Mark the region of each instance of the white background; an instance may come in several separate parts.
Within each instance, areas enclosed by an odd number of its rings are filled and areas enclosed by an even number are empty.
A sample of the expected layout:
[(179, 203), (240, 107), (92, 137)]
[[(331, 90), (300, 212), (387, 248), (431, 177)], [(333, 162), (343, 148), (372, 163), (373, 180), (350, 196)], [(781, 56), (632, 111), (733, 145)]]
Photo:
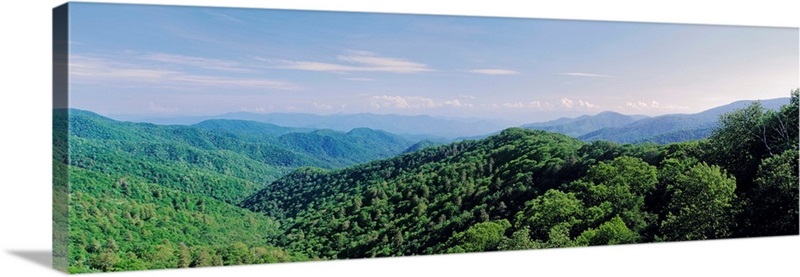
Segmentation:
[[(120, 273), (111, 276), (265, 276), (311, 276), (318, 275), (341, 276), (446, 276), (461, 275), (476, 276), (525, 275), (622, 275), (626, 276), (723, 275), (785, 276), (799, 271), (797, 265), (800, 252), (800, 236), (787, 237), (637, 245), (616, 247), (597, 247), (513, 252), (306, 263)], [(0, 53), (2, 96), (0, 103), (0, 207), (0, 276), (52, 276), (60, 273), (49, 269), (48, 257), (51, 246), (51, 191), (50, 176), (51, 122), (51, 8), (64, 3), (57, 1), (9, 1), (3, 6), (0, 27)], [(151, 1), (105, 1), (113, 2), (330, 10), (473, 15), (659, 22), (799, 27), (800, 22), (795, 1), (699, 1), (669, 0), (665, 1), (571, 0), (545, 4), (528, 1), (491, 0), (477, 1), (414, 0), (396, 1), (315, 0), (285, 1), (155, 0)]]

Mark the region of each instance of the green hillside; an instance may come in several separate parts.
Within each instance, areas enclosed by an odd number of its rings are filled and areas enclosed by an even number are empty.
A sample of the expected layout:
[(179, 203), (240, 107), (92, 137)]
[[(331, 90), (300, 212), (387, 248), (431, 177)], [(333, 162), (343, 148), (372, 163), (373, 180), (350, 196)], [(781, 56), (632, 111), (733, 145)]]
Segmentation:
[(273, 246), (268, 242), (282, 235), (277, 221), (209, 197), (187, 193), (144, 182), (140, 178), (116, 176), (70, 167), (69, 238), (69, 272), (113, 271), (242, 264), (306, 260), (303, 256), (292, 255), (278, 247)]
[(151, 182), (192, 193), (207, 195), (231, 203), (235, 203), (292, 170), (302, 166), (313, 166), (323, 168), (337, 168), (382, 158), (387, 158), (400, 153), (414, 143), (391, 134), (369, 129), (359, 129), (346, 133), (324, 130), (302, 133), (287, 133), (276, 137), (275, 130), (287, 130), (279, 127), (268, 128), (262, 123), (244, 123), (236, 121), (218, 121), (201, 125), (205, 127), (169, 126), (115, 121), (87, 111), (70, 110), (69, 125), (70, 165), (106, 173), (125, 174), (142, 177)]
[[(368, 129), (354, 129), (347, 133), (325, 130), (263, 134), (243, 122), (217, 121), (213, 127), (164, 126), (118, 122), (85, 111), (70, 111), (69, 160), (63, 150), (54, 151), (54, 181), (69, 177), (69, 237), (68, 253), (70, 272), (88, 272), (293, 261), (527, 249), (798, 234), (798, 107), (800, 90), (795, 90), (788, 104), (772, 110), (755, 103), (722, 115), (707, 139), (662, 145), (651, 143), (625, 144), (603, 141), (585, 142), (559, 133), (511, 128), (482, 140), (466, 140), (445, 145), (414, 144), (392, 134)], [(63, 124), (55, 124), (56, 140), (64, 137)], [(68, 119), (61, 113), (53, 113), (57, 123)]]
[[(494, 222), (525, 224), (515, 218), (530, 205), (529, 201), (543, 195), (550, 190), (557, 190), (572, 183), (600, 161), (624, 155), (639, 157), (657, 163), (660, 158), (659, 149), (602, 143), (586, 144), (564, 135), (519, 129), (507, 129), (500, 134), (481, 141), (468, 141), (432, 148), (386, 160), (331, 172), (312, 169), (299, 170), (273, 183), (268, 187), (243, 202), (242, 206), (271, 216), (282, 217), (288, 233), (284, 242), (289, 249), (324, 258), (346, 258), (427, 254), (466, 251), (456, 234), (469, 231), (473, 227)], [(470, 251), (498, 250), (496, 242), (492, 247), (476, 249)], [(639, 158), (630, 158), (638, 164), (648, 165)], [(499, 234), (505, 238), (506, 229)], [(611, 214), (600, 217), (610, 219)]]
[(393, 158), (332, 171), (309, 168), (298, 170), (274, 182), (240, 204), (244, 207), (279, 219), (286, 234), (278, 243), (291, 251), (326, 259), (525, 249), (798, 234), (798, 203), (797, 94), (795, 90), (791, 103), (777, 111), (764, 109), (757, 103), (724, 115), (709, 139), (669, 145), (627, 145), (598, 141), (587, 144), (564, 135), (512, 128), (480, 141), (467, 141), (425, 149)]

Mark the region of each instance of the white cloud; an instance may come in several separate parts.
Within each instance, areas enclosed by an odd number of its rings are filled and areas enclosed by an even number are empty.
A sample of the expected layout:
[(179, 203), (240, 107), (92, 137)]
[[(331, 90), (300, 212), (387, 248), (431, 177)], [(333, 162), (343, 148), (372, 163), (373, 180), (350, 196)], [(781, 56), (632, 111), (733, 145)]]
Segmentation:
[(458, 97), (463, 98), (472, 99), (476, 99), (476, 97), (472, 95), (467, 95), (461, 94), (459, 95), (458, 96)]
[(570, 99), (566, 98), (562, 98), (560, 101), (562, 106), (568, 108), (569, 108), (573, 107), (574, 103), (574, 101)]
[(239, 72), (251, 72), (254, 70), (243, 68), (239, 62), (217, 59), (170, 54), (162, 53), (149, 53), (141, 56), (140, 59), (151, 61), (196, 67), (215, 70)]
[(568, 109), (575, 108), (593, 109), (600, 108), (600, 106), (583, 100), (574, 100), (567, 98), (563, 98), (559, 101), (561, 102), (561, 106)]
[(259, 107), (251, 108), (243, 107), (239, 110), (242, 111), (247, 112), (264, 113), (268, 110), (264, 107)]
[(344, 80), (351, 81), (374, 81), (374, 79), (368, 78), (343, 78)]
[(414, 73), (434, 71), (426, 65), (421, 63), (414, 62), (399, 58), (385, 57), (379, 56), (374, 53), (365, 51), (351, 51), (346, 55), (340, 55), (335, 58), (344, 63), (335, 63), (308, 61), (289, 61), (287, 60), (279, 61), (280, 65), (274, 66), (278, 68), (311, 71), (334, 72), (340, 73), (349, 72), (380, 72), (403, 73)]
[(441, 101), (438, 101), (431, 98), (416, 96), (398, 96), (383, 95), (379, 96), (372, 96), (370, 99), (370, 106), (373, 108), (387, 108), (410, 109), (421, 109), (426, 108), (447, 107), (466, 108), (470, 108), (475, 105), (471, 103), (465, 103), (458, 99), (453, 99)]
[(485, 69), (477, 69), (469, 70), (469, 72), (477, 74), (492, 75), (515, 75), (519, 74), (519, 72), (511, 70), (505, 69), (498, 69), (489, 68)]
[(561, 75), (573, 76), (582, 77), (589, 77), (606, 78), (610, 78), (614, 76), (608, 75), (591, 73), (577, 72), (568, 72), (566, 73), (558, 73)]
[(373, 96), (372, 99), (371, 106), (377, 108), (382, 108), (387, 107), (404, 109), (411, 108), (417, 109), (420, 108), (429, 108), (437, 106), (434, 100), (430, 98), (415, 96), (394, 96), (382, 95), (380, 96)]
[(206, 14), (212, 15), (217, 17), (228, 21), (232, 21), (241, 24), (247, 24), (244, 21), (229, 15), (222, 13), (206, 12)]
[(670, 105), (664, 105), (654, 100), (649, 102), (641, 101), (632, 101), (626, 102), (625, 107), (635, 110), (684, 110), (688, 109), (688, 106)]
[(458, 99), (454, 99), (452, 100), (447, 100), (441, 103), (441, 106), (464, 107), (473, 107), (473, 104), (469, 103), (463, 103)]
[(128, 85), (166, 87), (172, 88), (193, 89), (211, 86), (222, 88), (246, 88), (261, 89), (294, 90), (301, 89), (298, 85), (283, 81), (257, 78), (239, 78), (193, 74), (177, 70), (169, 70), (146, 65), (114, 61), (102, 58), (70, 55), (69, 60), (69, 72), (70, 82), (77, 83), (110, 86)]
[(150, 103), (149, 101), (149, 108), (151, 111), (158, 112), (175, 112), (178, 110), (175, 108), (171, 108), (158, 105), (151, 101)]
[[(495, 109), (499, 108), (512, 109), (535, 109), (552, 108), (552, 104), (545, 102), (536, 101), (524, 102), (519, 101), (517, 102), (508, 102), (500, 104), (495, 103), (488, 106)], [(485, 104), (480, 106), (486, 106)]]
[(312, 103), (315, 108), (325, 110), (331, 110), (333, 108), (332, 105), (319, 103), (315, 102), (313, 103)]

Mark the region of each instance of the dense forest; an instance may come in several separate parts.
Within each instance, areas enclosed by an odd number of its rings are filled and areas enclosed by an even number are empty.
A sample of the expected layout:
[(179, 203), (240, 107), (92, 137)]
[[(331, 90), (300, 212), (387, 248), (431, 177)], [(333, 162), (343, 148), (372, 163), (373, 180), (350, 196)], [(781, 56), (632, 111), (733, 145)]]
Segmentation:
[[(798, 92), (794, 90), (788, 103), (776, 110), (767, 109), (757, 102), (720, 116), (716, 128), (706, 130), (708, 138), (664, 145), (655, 143), (621, 144), (599, 140), (588, 143), (563, 134), (514, 127), (480, 140), (465, 140), (442, 145), (428, 141), (416, 143), (382, 131), (363, 129), (341, 132), (284, 127), (245, 121), (211, 121), (189, 126), (164, 126), (114, 121), (89, 112), (70, 110), (70, 117), (54, 114), (54, 121), (69, 120), (69, 151), (54, 151), (54, 165), (69, 173), (69, 272), (89, 272), (220, 265), (564, 247), (798, 234)], [(67, 140), (54, 137), (54, 145)]]

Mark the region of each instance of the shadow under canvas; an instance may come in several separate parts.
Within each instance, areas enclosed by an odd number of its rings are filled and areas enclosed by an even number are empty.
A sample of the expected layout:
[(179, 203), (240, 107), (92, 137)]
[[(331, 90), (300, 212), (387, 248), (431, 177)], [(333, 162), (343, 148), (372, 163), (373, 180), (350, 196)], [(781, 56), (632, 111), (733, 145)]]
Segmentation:
[(51, 250), (8, 250), (7, 252), (13, 255), (24, 259), (34, 263), (48, 268), (52, 268), (52, 260), (53, 260), (52, 256), (53, 254)]

